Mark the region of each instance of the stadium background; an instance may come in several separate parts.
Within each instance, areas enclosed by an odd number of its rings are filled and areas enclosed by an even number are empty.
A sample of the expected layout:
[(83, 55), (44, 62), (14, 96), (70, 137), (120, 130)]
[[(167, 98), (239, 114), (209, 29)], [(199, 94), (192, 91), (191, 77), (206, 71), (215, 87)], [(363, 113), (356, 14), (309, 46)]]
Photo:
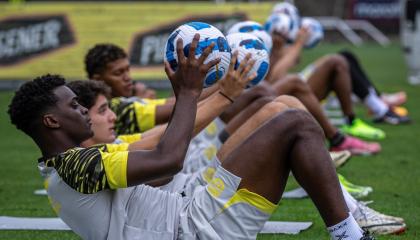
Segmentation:
[[(0, 22), (12, 16), (24, 17), (26, 16), (60, 14), (65, 15), (73, 30), (75, 43), (53, 51), (32, 57), (14, 65), (0, 66), (0, 81), (14, 87), (21, 82), (13, 80), (27, 80), (44, 73), (54, 71), (72, 79), (84, 79), (83, 56), (92, 45), (98, 42), (113, 42), (128, 50), (135, 34), (152, 29), (156, 26), (167, 24), (190, 15), (244, 12), (250, 19), (263, 22), (266, 18), (275, 2), (244, 3), (235, 1), (220, 5), (209, 2), (185, 2), (181, 3), (167, 2), (105, 2), (71, 2), (65, 1), (45, 2), (9, 3), (0, 1)], [(323, 54), (334, 52), (344, 48), (352, 49), (361, 59), (368, 72), (379, 88), (388, 91), (406, 90), (410, 99), (406, 105), (414, 122), (411, 126), (379, 126), (387, 132), (388, 138), (381, 142), (384, 151), (377, 156), (367, 157), (356, 157), (340, 171), (356, 183), (373, 186), (375, 191), (367, 200), (374, 200), (373, 207), (380, 211), (405, 218), (409, 229), (403, 236), (387, 236), (378, 239), (418, 239), (420, 225), (420, 200), (418, 170), (420, 166), (417, 146), (419, 142), (418, 124), (420, 117), (418, 106), (420, 100), (418, 87), (409, 86), (406, 81), (406, 68), (398, 39), (397, 30), (393, 27), (390, 31), (393, 42), (389, 47), (384, 48), (373, 42), (369, 42), (360, 47), (355, 47), (345, 42), (333, 43), (324, 43), (315, 49), (304, 52), (300, 68)], [(13, 93), (9, 91), (1, 91), (0, 96), (0, 154), (0, 215), (16, 216), (49, 217), (54, 216), (46, 198), (33, 195), (33, 191), (42, 187), (42, 182), (35, 163), (40, 154), (33, 142), (10, 125), (6, 112), (7, 106)], [(265, 236), (260, 239), (328, 239), (322, 221), (309, 200), (293, 201), (287, 200), (281, 202), (281, 207), (273, 217), (273, 220), (314, 221), (314, 227), (298, 236)], [(330, 1), (299, 1), (295, 1), (303, 15), (334, 15), (343, 17), (347, 16), (347, 1), (335, 1), (337, 5), (332, 6)], [(39, 231), (0, 231), (0, 239), (78, 239), (73, 233)], [(148, 69), (133, 69), (132, 74), (135, 79), (164, 79), (164, 73), (162, 68), (150, 68)], [(364, 109), (358, 107), (357, 112), (367, 120), (368, 116)], [(163, 97), (168, 92), (159, 92)], [(293, 182), (288, 187), (295, 186)]]

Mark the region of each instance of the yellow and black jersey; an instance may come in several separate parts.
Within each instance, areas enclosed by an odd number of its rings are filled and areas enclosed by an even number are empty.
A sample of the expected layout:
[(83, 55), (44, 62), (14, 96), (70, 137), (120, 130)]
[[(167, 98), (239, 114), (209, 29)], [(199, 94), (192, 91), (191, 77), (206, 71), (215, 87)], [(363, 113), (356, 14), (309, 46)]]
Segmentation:
[(140, 133), (150, 129), (154, 127), (155, 125), (156, 106), (166, 103), (164, 99), (152, 100), (154, 99), (142, 99), (135, 97), (128, 98), (120, 97), (118, 98), (114, 98), (111, 100), (110, 107), (115, 113), (117, 115), (116, 124), (116, 129), (117, 134), (127, 134)]
[(127, 188), (127, 171), (128, 149), (128, 143), (123, 143), (121, 144), (107, 144), (97, 145), (87, 148), (74, 148), (70, 149), (65, 152), (50, 158), (42, 158), (38, 161), (44, 163), (46, 167), (53, 167), (61, 178), (72, 188), (80, 193), (89, 194), (95, 193), (107, 189)]
[(141, 134), (139, 133), (135, 134), (131, 134), (123, 135), (119, 135), (117, 138), (117, 139), (113, 142), (117, 144), (124, 143), (129, 143), (127, 144), (133, 143), (137, 141), (141, 140)]

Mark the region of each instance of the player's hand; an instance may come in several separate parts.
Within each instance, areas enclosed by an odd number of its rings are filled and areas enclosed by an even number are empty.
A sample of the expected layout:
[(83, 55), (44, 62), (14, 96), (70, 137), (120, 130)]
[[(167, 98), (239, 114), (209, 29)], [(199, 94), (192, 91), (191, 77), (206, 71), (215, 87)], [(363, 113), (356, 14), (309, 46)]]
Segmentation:
[(183, 91), (190, 93), (192, 93), (197, 96), (201, 93), (203, 86), (203, 82), (206, 75), (209, 69), (218, 63), (221, 59), (216, 59), (209, 61), (206, 65), (204, 62), (214, 47), (214, 43), (213, 43), (205, 49), (199, 58), (196, 58), (195, 55), (196, 49), (200, 38), (199, 34), (195, 34), (192, 42), (189, 49), (189, 56), (187, 57), (184, 55), (182, 39), (178, 39), (176, 44), (176, 48), (178, 59), (178, 66), (176, 70), (177, 71), (173, 71), (168, 62), (165, 62), (165, 71), (168, 76), (170, 80), (176, 97)]
[(301, 27), (298, 32), (296, 38), (295, 42), (303, 45), (306, 43), (310, 36), (310, 34), (309, 29), (305, 27)]
[(280, 33), (275, 31), (274, 31), (271, 36), (272, 36), (272, 40), (273, 44), (272, 48), (272, 52), (275, 52), (282, 51), (283, 48), (286, 42), (286, 37)]
[(256, 77), (256, 73), (250, 74), (249, 73), (256, 61), (251, 59), (251, 55), (249, 52), (246, 56), (241, 62), (237, 69), (235, 71), (235, 67), (237, 60), (238, 56), (238, 52), (236, 50), (233, 55), (230, 63), (228, 72), (224, 78), (219, 81), (219, 88), (222, 93), (227, 96), (232, 100), (239, 96), (250, 81)]

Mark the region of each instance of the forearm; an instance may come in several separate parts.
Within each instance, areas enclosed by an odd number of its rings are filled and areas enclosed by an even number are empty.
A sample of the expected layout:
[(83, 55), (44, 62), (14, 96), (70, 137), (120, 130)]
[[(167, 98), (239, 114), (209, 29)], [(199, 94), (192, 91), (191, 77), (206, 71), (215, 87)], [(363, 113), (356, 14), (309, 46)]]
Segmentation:
[[(214, 92), (212, 96), (201, 102), (198, 105), (197, 113), (194, 126), (193, 135), (194, 136), (204, 129), (207, 125), (222, 113), (231, 103), (229, 100), (217, 92)], [(129, 150), (144, 150), (151, 149), (155, 148), (165, 130), (168, 125), (164, 124), (156, 127), (144, 133), (141, 140), (133, 143), (129, 145)]]
[(217, 117), (224, 112), (227, 107), (231, 105), (231, 103), (228, 99), (217, 92), (215, 92), (208, 99), (206, 102), (198, 107), (195, 125), (193, 134), (196, 135), (200, 132)]
[(283, 56), (276, 63), (273, 67), (268, 80), (270, 83), (274, 83), (276, 80), (281, 78), (285, 76), (291, 68), (295, 66), (301, 53), (301, 51), (303, 47), (303, 43), (300, 42), (296, 42), (293, 46), (289, 47)]
[(149, 181), (172, 176), (181, 170), (187, 149), (192, 136), (196, 111), (197, 111), (197, 103), (198, 95), (188, 92), (180, 92), (177, 99), (171, 119), (165, 131), (155, 149), (151, 151), (131, 151), (128, 156), (127, 171), (127, 182), (129, 186), (140, 184)]
[(200, 103), (205, 100), (209, 98), (211, 96), (219, 89), (218, 83), (216, 83), (211, 86), (204, 89), (203, 90), (200, 96), (199, 101)]

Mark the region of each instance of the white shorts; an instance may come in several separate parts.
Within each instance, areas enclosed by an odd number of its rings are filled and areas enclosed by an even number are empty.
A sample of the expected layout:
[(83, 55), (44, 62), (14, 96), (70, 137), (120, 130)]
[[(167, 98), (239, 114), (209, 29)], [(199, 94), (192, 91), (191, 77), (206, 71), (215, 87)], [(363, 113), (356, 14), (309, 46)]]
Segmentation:
[(182, 172), (187, 174), (196, 172), (205, 167), (209, 165), (214, 156), (215, 156), (221, 145), (221, 144), (218, 138), (214, 138), (216, 139), (196, 142), (191, 142), (185, 158), (184, 165)]
[[(200, 184), (194, 187), (190, 195), (181, 198), (181, 194), (173, 193), (142, 185), (136, 187), (132, 192), (123, 208), (118, 211), (120, 215), (125, 217), (122, 239), (209, 239), (256, 239), (257, 235), (274, 210), (276, 206), (259, 195), (243, 189), (237, 190), (242, 179), (225, 170), (222, 166), (218, 166), (208, 184)], [(207, 181), (203, 175), (196, 181)]]
[(316, 68), (316, 64), (312, 63), (312, 64), (307, 65), (304, 69), (299, 72), (298, 74), (302, 81), (307, 82), (308, 82), (308, 80), (311, 76), (315, 70)]
[(178, 239), (206, 239), (210, 240), (221, 239), (256, 239), (257, 235), (274, 210), (276, 206), (264, 198), (256, 194), (243, 189), (238, 190), (241, 178), (234, 175), (219, 165), (213, 177), (207, 185), (195, 187), (193, 194), (189, 202), (185, 206), (180, 216), (179, 233)]
[(175, 175), (171, 182), (159, 188), (162, 190), (172, 192), (176, 192), (188, 197), (192, 196), (194, 191), (197, 186), (204, 186), (208, 184), (213, 177), (216, 170), (221, 164), (215, 155), (209, 163), (207, 167), (204, 167), (193, 173), (179, 173)]

